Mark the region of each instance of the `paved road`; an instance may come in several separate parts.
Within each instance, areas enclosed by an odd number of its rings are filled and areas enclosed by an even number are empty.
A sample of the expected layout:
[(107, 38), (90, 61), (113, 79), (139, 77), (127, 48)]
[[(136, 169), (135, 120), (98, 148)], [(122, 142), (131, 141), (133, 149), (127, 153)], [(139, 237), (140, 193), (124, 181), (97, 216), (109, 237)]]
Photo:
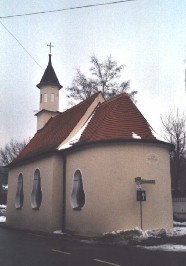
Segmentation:
[(116, 266), (186, 266), (186, 253), (158, 252), (142, 250), (134, 247), (120, 247), (99, 245), (85, 244), (75, 241), (63, 240), (58, 237), (52, 237), (22, 232), (0, 228), (0, 265), (7, 266), (107, 266), (111, 265)]

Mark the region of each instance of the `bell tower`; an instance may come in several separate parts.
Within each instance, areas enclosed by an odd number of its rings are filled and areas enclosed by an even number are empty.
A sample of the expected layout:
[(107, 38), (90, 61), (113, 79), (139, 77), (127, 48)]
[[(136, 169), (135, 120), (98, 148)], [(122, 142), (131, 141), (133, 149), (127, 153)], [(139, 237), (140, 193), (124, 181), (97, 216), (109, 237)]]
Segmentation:
[(51, 117), (53, 117), (59, 113), (59, 91), (62, 87), (59, 82), (52, 65), (51, 58), (52, 57), (51, 50), (52, 46), (50, 42), (50, 45), (48, 45), (50, 48), (49, 58), (48, 65), (42, 77), (40, 83), (36, 85), (40, 90), (40, 99), (39, 112), (36, 114), (37, 118), (37, 130), (41, 129), (47, 122)]

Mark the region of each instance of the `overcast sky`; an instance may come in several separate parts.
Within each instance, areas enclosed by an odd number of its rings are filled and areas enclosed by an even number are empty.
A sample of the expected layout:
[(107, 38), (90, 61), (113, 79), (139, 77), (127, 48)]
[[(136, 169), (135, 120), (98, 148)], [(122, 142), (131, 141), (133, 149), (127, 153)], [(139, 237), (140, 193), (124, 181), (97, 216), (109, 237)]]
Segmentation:
[[(1, 82), (0, 89), (0, 148), (12, 138), (22, 140), (33, 136), (36, 131), (36, 118), (33, 113), (39, 109), (39, 91), (36, 86), (39, 82), (48, 63), (48, 45), (51, 41), (54, 46), (52, 60), (54, 68), (60, 82), (64, 87), (60, 92), (60, 112), (68, 107), (64, 88), (70, 85), (75, 72), (75, 67), (80, 67), (82, 71), (88, 74), (90, 55), (94, 53), (102, 60), (111, 54), (116, 61), (126, 66), (121, 79), (126, 80), (131, 79), (131, 89), (138, 90), (137, 101), (137, 106), (154, 129), (160, 134), (160, 116), (172, 108), (179, 108), (184, 111), (186, 104), (186, 97), (184, 79), (186, 40), (186, 0), (137, 0), (113, 5), (79, 9), (38, 15), (10, 18), (4, 18), (0, 20), (7, 29), (14, 35), (41, 67), (37, 65), (0, 23), (0, 77)], [(83, 5), (110, 2), (113, 0), (62, 0), (35, 0), (31, 1), (23, 0), (0, 0), (0, 17), (11, 15), (73, 7)]]

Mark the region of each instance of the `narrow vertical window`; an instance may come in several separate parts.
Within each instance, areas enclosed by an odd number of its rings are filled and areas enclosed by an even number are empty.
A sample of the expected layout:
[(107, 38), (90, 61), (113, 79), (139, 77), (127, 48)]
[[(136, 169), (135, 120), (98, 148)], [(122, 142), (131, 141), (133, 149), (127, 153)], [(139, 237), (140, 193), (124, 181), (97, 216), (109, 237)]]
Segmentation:
[(42, 103), (42, 94), (40, 94), (40, 103)]
[(40, 172), (37, 168), (34, 174), (33, 187), (31, 195), (31, 203), (32, 209), (38, 210), (40, 208), (42, 200), (42, 196), (41, 183)]
[(21, 209), (23, 205), (24, 198), (23, 189), (23, 176), (21, 172), (18, 177), (17, 186), (15, 201), (15, 208), (17, 209)]
[(71, 204), (73, 209), (76, 210), (81, 210), (81, 209), (85, 204), (85, 195), (83, 185), (82, 175), (80, 171), (81, 170), (76, 170), (75, 174), (74, 172), (73, 183), (71, 197)]
[(54, 93), (52, 93), (51, 96), (51, 102), (54, 102)]
[(47, 94), (45, 92), (44, 97), (44, 102), (47, 102)]

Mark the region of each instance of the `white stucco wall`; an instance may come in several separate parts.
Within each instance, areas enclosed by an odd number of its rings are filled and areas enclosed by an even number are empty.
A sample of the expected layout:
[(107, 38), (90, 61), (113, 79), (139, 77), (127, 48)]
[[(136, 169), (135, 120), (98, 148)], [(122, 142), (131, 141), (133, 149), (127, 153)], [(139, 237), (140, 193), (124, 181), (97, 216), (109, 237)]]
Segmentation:
[(37, 114), (37, 130), (39, 130), (44, 127), (44, 125), (48, 122), (51, 117), (54, 117), (59, 113), (55, 112), (47, 111), (43, 111)]
[[(163, 228), (168, 229), (172, 228), (172, 212), (171, 187), (169, 153), (165, 146), (159, 146), (151, 144), (121, 143), (122, 144), (114, 144), (91, 147), (80, 151), (74, 152), (67, 157), (67, 173), (66, 212), (66, 229), (80, 234), (89, 235), (98, 234), (120, 229), (129, 229), (139, 227), (141, 223), (140, 216), (140, 203), (136, 201), (136, 190), (135, 177), (140, 177), (144, 179), (155, 179), (156, 185), (142, 185), (142, 189), (146, 190), (147, 197), (147, 201), (142, 203), (143, 213), (143, 229), (154, 229)], [(82, 210), (78, 211), (73, 210), (71, 206), (70, 199), (71, 195), (73, 174), (79, 168), (82, 173), (86, 199), (86, 203)]]
[[(59, 88), (56, 86), (52, 86), (48, 85), (46, 86), (42, 86), (40, 89), (40, 93), (42, 101), (40, 101), (40, 110), (47, 109), (45, 110), (54, 111), (58, 111), (59, 107)], [(45, 100), (45, 95), (47, 95), (47, 97)]]
[[(8, 180), (9, 188), (8, 192), (7, 213), (7, 225), (17, 228), (21, 228), (25, 229), (46, 231), (47, 232), (51, 232), (57, 229), (61, 228), (62, 218), (62, 190), (63, 180), (62, 176), (63, 168), (63, 162), (61, 157), (51, 156), (51, 157), (32, 162), (16, 168), (10, 170)], [(39, 210), (33, 210), (31, 207), (31, 194), (33, 185), (33, 181), (34, 173), (37, 168), (40, 170), (41, 178), (42, 197), (42, 201), (41, 206)], [(24, 202), (21, 210), (17, 210), (15, 207), (15, 199), (17, 183), (17, 177), (22, 172), (23, 176)]]
[[(147, 201), (142, 203), (143, 213), (143, 229), (156, 229), (163, 228), (168, 229), (172, 228), (172, 210), (171, 189), (169, 153), (165, 146), (159, 146), (151, 144), (123, 143), (118, 144), (107, 144), (100, 146), (90, 146), (78, 151), (73, 151), (67, 155), (66, 176), (66, 229), (84, 235), (93, 235), (120, 229), (129, 229), (141, 226), (140, 213), (140, 203), (136, 201), (136, 185), (134, 179), (139, 176), (143, 179), (155, 179), (156, 185), (142, 185), (147, 195)], [(63, 190), (63, 161), (62, 156), (51, 156), (51, 157), (32, 162), (26, 165), (12, 169), (9, 173), (9, 185), (7, 215), (7, 225), (18, 228), (51, 232), (62, 227)], [(70, 202), (72, 189), (73, 174), (78, 169), (82, 170), (83, 182), (85, 193), (85, 206), (80, 210), (73, 210)], [(32, 210), (30, 202), (30, 198), (32, 189), (34, 172), (38, 168), (41, 174), (42, 198), (42, 203), (39, 210)], [(24, 203), (21, 210), (16, 210), (15, 205), (15, 199), (17, 180), (20, 173), (23, 173), (24, 199)]]

